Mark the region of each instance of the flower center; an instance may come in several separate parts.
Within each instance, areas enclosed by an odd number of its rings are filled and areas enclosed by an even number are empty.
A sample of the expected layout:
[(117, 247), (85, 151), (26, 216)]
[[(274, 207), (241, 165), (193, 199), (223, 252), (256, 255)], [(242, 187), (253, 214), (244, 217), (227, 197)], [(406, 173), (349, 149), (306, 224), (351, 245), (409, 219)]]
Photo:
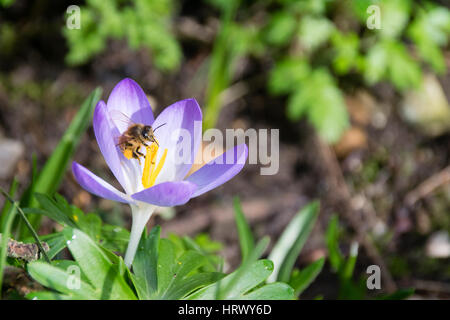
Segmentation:
[(156, 158), (158, 151), (159, 147), (156, 143), (152, 143), (150, 146), (146, 147), (147, 152), (145, 158), (144, 168), (142, 178), (142, 183), (145, 189), (151, 187), (155, 184), (156, 179), (163, 167), (167, 154), (168, 149), (164, 149), (164, 152), (158, 164), (156, 166)]

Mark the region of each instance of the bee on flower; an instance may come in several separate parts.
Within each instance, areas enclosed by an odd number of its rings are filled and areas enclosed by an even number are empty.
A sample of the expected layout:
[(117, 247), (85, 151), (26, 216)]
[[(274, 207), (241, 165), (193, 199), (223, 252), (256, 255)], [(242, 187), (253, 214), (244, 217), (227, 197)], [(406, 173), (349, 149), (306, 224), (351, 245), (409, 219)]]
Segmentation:
[[(228, 181), (241, 171), (249, 154), (246, 144), (240, 144), (220, 155), (189, 175), (188, 174), (194, 162), (195, 156), (201, 146), (202, 135), (201, 130), (195, 130), (195, 123), (201, 123), (202, 117), (201, 110), (195, 98), (178, 101), (164, 109), (155, 119), (146, 95), (138, 84), (133, 80), (126, 78), (118, 83), (109, 96), (107, 103), (99, 101), (94, 112), (93, 127), (100, 150), (107, 164), (122, 187), (122, 192), (75, 161), (72, 165), (72, 171), (79, 184), (88, 191), (100, 197), (129, 204), (132, 210), (132, 225), (130, 239), (125, 257), (126, 266), (131, 266), (143, 229), (157, 207), (168, 207), (186, 204), (191, 199), (219, 186)], [(189, 132), (187, 144), (190, 148), (185, 161), (177, 161), (179, 139), (172, 136), (181, 130)], [(116, 114), (121, 114), (130, 121), (119, 120)]]

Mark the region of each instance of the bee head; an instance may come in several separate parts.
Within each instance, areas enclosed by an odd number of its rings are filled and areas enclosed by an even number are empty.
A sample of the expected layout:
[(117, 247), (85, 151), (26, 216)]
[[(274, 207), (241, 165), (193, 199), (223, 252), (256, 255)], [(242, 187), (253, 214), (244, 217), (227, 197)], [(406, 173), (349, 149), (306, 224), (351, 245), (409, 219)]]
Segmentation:
[(145, 139), (149, 139), (150, 140), (153, 136), (153, 130), (151, 126), (146, 125), (142, 130), (142, 135)]

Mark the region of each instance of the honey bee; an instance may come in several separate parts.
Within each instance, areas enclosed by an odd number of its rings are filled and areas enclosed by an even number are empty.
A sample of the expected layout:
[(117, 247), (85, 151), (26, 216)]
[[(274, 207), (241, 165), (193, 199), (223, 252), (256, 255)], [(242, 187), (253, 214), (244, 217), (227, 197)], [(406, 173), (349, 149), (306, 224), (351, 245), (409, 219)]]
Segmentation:
[(133, 158), (138, 160), (141, 165), (141, 158), (146, 156), (140, 151), (141, 147), (148, 147), (151, 143), (155, 143), (159, 146), (157, 139), (155, 137), (154, 132), (159, 128), (166, 124), (164, 123), (153, 130), (152, 126), (138, 123), (135, 123), (125, 115), (122, 113), (122, 118), (128, 123), (128, 127), (117, 139), (117, 146), (119, 146), (120, 150), (128, 160), (129, 159)]

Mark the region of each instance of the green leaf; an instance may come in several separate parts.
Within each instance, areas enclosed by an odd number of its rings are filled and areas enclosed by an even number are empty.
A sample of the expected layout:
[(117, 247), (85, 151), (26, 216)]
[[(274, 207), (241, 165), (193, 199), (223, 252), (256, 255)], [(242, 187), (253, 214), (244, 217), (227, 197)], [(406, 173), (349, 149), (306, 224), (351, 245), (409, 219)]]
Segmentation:
[(278, 46), (287, 44), (290, 40), (294, 34), (295, 30), (297, 26), (297, 20), (295, 16), (288, 12), (284, 11), (281, 11), (274, 14), (271, 18), (265, 32), (265, 36), (266, 40), (269, 44), (278, 45)]
[(74, 214), (78, 217), (78, 221), (77, 225), (80, 230), (81, 230), (97, 242), (100, 240), (101, 233), (102, 227), (102, 222), (99, 216), (93, 213), (84, 215), (81, 211), (77, 214)]
[(330, 220), (326, 233), (326, 241), (328, 250), (328, 254), (329, 260), (332, 268), (336, 273), (340, 269), (344, 262), (344, 258), (339, 248), (339, 241), (338, 243), (339, 235), (339, 226), (338, 219), (337, 215), (333, 215)]
[(414, 288), (408, 288), (404, 289), (400, 289), (396, 291), (391, 294), (385, 295), (377, 299), (380, 300), (402, 300), (406, 299), (412, 295), (414, 294), (415, 290)]
[(346, 280), (350, 280), (352, 278), (353, 272), (355, 267), (358, 254), (358, 243), (354, 241), (351, 245), (350, 249), (350, 253), (341, 271), (341, 277)]
[(171, 299), (169, 300), (181, 299), (187, 296), (191, 293), (198, 289), (206, 286), (216, 282), (223, 278), (225, 274), (218, 272), (202, 272), (186, 277), (181, 281), (179, 281), (175, 284), (171, 288), (164, 297), (164, 299)]
[(60, 232), (56, 232), (58, 233), (54, 233), (46, 235), (40, 236), (41, 241), (45, 242), (47, 243), (49, 247), (49, 251), (47, 252), (48, 258), (52, 259), (62, 250), (66, 247), (66, 241), (63, 234)]
[(76, 223), (71, 219), (72, 215), (71, 211), (68, 211), (68, 208), (63, 206), (61, 203), (57, 203), (56, 201), (46, 194), (36, 193), (35, 197), (39, 203), (42, 209), (38, 208), (27, 208), (25, 212), (28, 213), (40, 214), (44, 215), (57, 222), (63, 225), (69, 226), (73, 228), (77, 227)]
[(100, 291), (93, 288), (83, 280), (79, 279), (79, 287), (75, 287), (71, 289), (69, 284), (72, 280), (73, 275), (66, 271), (58, 267), (39, 261), (32, 261), (27, 266), (28, 273), (37, 281), (44, 286), (60, 292), (76, 299), (98, 299), (100, 296)]
[(365, 61), (364, 72), (365, 79), (369, 84), (373, 84), (383, 80), (390, 80), (398, 90), (403, 90), (411, 88), (416, 88), (421, 84), (422, 78), (422, 73), (418, 64), (410, 55), (403, 44), (397, 42), (392, 40), (383, 40), (370, 48)]
[[(3, 230), (5, 224), (8, 217), (8, 212), (9, 212), (12, 205), (10, 201), (8, 201), (5, 199), (3, 207), (0, 213), (0, 230)], [(18, 187), (18, 182), (16, 178), (14, 178), (10, 186), (9, 193), (9, 194), (13, 199), (14, 197)]]
[(388, 76), (390, 80), (394, 85), (397, 89), (402, 90), (413, 88), (418, 88), (422, 81), (422, 72), (419, 65), (410, 55), (404, 46), (404, 45), (397, 43), (391, 43), (389, 50), (389, 63)]
[[(223, 266), (224, 260), (223, 258), (217, 255), (208, 252), (207, 249), (211, 252), (211, 249), (214, 253), (219, 250), (216, 248), (221, 248), (221, 244), (217, 242), (212, 242), (207, 234), (202, 235), (204, 236), (200, 235), (194, 240), (186, 236), (182, 237), (182, 242), (187, 250), (192, 250), (196, 251), (201, 254), (207, 259), (207, 263), (201, 267), (201, 272), (210, 271), (218, 271), (222, 270)], [(203, 247), (198, 244), (199, 239), (205, 239), (199, 242), (203, 241)]]
[(446, 68), (443, 52), (440, 47), (447, 45), (450, 33), (450, 10), (442, 7), (437, 7), (428, 11), (420, 10), (416, 17), (410, 25), (408, 29), (408, 35), (414, 42), (422, 59), (431, 64), (431, 65), (436, 72), (441, 73), (445, 72)]
[(140, 299), (149, 299), (158, 289), (158, 279), (157, 275), (158, 265), (158, 253), (160, 234), (161, 229), (160, 226), (155, 226), (151, 231), (147, 238), (145, 235), (141, 239), (133, 263), (133, 269), (136, 280), (139, 284), (137, 289)]
[[(309, 120), (319, 132), (320, 136), (330, 143), (334, 143), (338, 141), (342, 134), (349, 125), (349, 118), (345, 103), (342, 94), (328, 70), (324, 69), (317, 69), (312, 74), (308, 84), (304, 83), (304, 88), (301, 90), (311, 90), (309, 97), (308, 118)], [(314, 99), (311, 99), (312, 95), (316, 95)]]
[(403, 30), (407, 24), (409, 19), (411, 4), (411, 0), (381, 0), (381, 10), (380, 14), (381, 22), (381, 28), (379, 31), (382, 37), (391, 38), (395, 39), (400, 36)]
[(277, 280), (285, 282), (288, 282), (294, 265), (314, 225), (319, 213), (319, 203), (315, 201), (304, 208), (292, 219), (282, 234), (269, 255), (269, 259), (273, 261), (275, 266), (274, 271), (268, 280), (270, 282)]
[(173, 274), (171, 269), (173, 265), (176, 258), (175, 252), (175, 248), (173, 244), (170, 240), (164, 239), (160, 239), (160, 241), (158, 253), (159, 253), (158, 260), (158, 268), (157, 272), (158, 280), (158, 291), (161, 295), (165, 289), (166, 290), (170, 283), (173, 277)]
[(122, 252), (128, 243), (129, 237), (129, 232), (123, 228), (117, 226), (103, 225), (100, 217), (96, 214), (84, 214), (82, 210), (70, 204), (60, 195), (56, 193), (53, 198), (47, 195), (36, 193), (35, 196), (42, 208), (28, 208), (24, 209), (25, 213), (30, 214), (37, 214), (46, 216), (61, 224), (61, 225), (79, 229), (90, 236), (94, 241), (101, 243), (107, 248)]
[(306, 48), (307, 50), (312, 51), (314, 50), (323, 44), (328, 40), (335, 28), (333, 23), (329, 20), (325, 18), (317, 18), (310, 16), (305, 16), (301, 21), (299, 31), (299, 37), (302, 43)]
[(350, 5), (353, 12), (352, 12), (359, 20), (361, 22), (365, 24), (367, 20), (368, 16), (367, 10), (369, 6), (373, 4), (373, 0), (359, 0), (357, 1), (350, 1), (349, 4)]
[(268, 284), (251, 292), (241, 298), (244, 300), (294, 300), (294, 289), (287, 284), (279, 282), (274, 283)]
[(67, 228), (63, 232), (69, 249), (73, 257), (94, 287), (101, 290), (101, 299), (136, 299), (135, 295), (127, 284), (125, 280), (121, 275), (118, 266), (113, 264), (101, 248), (94, 243), (92, 239), (80, 230)]
[(388, 53), (382, 44), (383, 43), (378, 43), (371, 47), (366, 55), (365, 64), (364, 76), (366, 80), (369, 84), (373, 84), (379, 82), (385, 75), (388, 64), (388, 60), (389, 58)]
[[(260, 260), (253, 263), (250, 267), (245, 269), (244, 272), (239, 273), (239, 269), (228, 275), (218, 282), (208, 286), (198, 291), (187, 297), (190, 300), (211, 300), (215, 299), (218, 286), (223, 287), (227, 287), (233, 280), (234, 284), (223, 297), (223, 299), (243, 299), (245, 294), (266, 280), (273, 270), (273, 263), (269, 260)], [(238, 275), (239, 281), (234, 281), (236, 275)]]
[[(3, 225), (1, 231), (0, 238), (0, 293), (2, 288), (3, 274), (5, 267), (6, 260), (7, 254), (7, 245), (11, 234), (11, 230), (14, 219), (17, 213), (17, 208), (16, 204), (13, 204), (6, 213), (6, 214), (3, 220)], [(7, 201), (9, 200), (4, 200)]]
[(335, 53), (333, 60), (333, 66), (335, 71), (340, 75), (347, 74), (352, 68), (356, 68), (358, 67), (357, 63), (359, 55), (359, 38), (357, 34), (353, 32), (346, 34), (336, 31), (332, 35), (331, 39)]
[[(175, 299), (179, 299), (194, 289), (189, 286), (190, 285), (186, 286), (187, 284), (188, 275), (200, 267), (207, 262), (206, 258), (202, 255), (197, 252), (193, 251), (188, 251), (183, 253), (179, 259), (172, 265), (171, 272), (171, 279), (166, 288), (159, 291), (158, 298), (171, 300)], [(195, 281), (194, 283), (196, 286), (197, 284)], [(187, 292), (182, 290), (188, 290)]]
[(78, 300), (77, 297), (72, 297), (74, 296), (60, 294), (55, 292), (47, 291), (41, 291), (37, 292), (31, 292), (25, 296), (27, 299), (34, 300)]
[(203, 267), (209, 263), (208, 256), (202, 252), (197, 250), (185, 250), (183, 243), (178, 237), (173, 240), (180, 240), (176, 249), (174, 243), (167, 239), (159, 239), (160, 231), (160, 227), (154, 227), (149, 236), (142, 238), (133, 264), (134, 274), (133, 281), (141, 299), (180, 299), (192, 292), (216, 281), (223, 277), (222, 273), (214, 272), (207, 272), (201, 271)]
[(75, 267), (79, 269), (77, 270), (80, 270), (80, 279), (88, 284), (90, 284), (91, 285), (88, 278), (86, 276), (81, 270), (77, 262), (76, 262), (72, 260), (53, 260), (52, 262), (51, 260), (51, 265), (61, 269), (64, 271), (70, 272), (69, 271), (68, 269), (70, 268), (74, 269)]
[[(102, 92), (100, 88), (96, 88), (85, 101), (67, 129), (62, 138), (41, 171), (36, 181), (33, 192), (37, 192), (50, 195), (56, 192), (69, 164), (75, 149), (91, 121), (92, 115), (96, 104), (100, 98)], [(31, 216), (30, 222), (35, 229), (38, 229), (40, 221), (40, 215)], [(23, 228), (21, 234), (25, 238), (30, 232)], [(35, 199), (31, 203), (30, 207), (37, 207), (38, 203)]]
[(101, 231), (100, 242), (105, 248), (115, 252), (125, 252), (130, 236), (130, 232), (126, 229), (118, 226), (105, 224), (102, 227)]
[(255, 244), (254, 240), (253, 235), (242, 210), (239, 198), (235, 197), (233, 202), (234, 206), (234, 214), (239, 236), (240, 245), (242, 258), (242, 261), (246, 260), (251, 252), (253, 251)]
[(327, 6), (332, 1), (328, 0), (305, 0), (301, 1), (293, 0), (283, 0), (279, 1), (285, 3), (288, 5), (286, 8), (289, 12), (295, 13), (308, 14), (312, 16), (318, 16), (322, 15), (322, 16), (326, 14)]
[(213, 5), (219, 9), (223, 12), (228, 12), (233, 10), (239, 4), (240, 0), (208, 0), (206, 1)]
[(0, 5), (4, 7), (7, 7), (13, 4), (14, 2), (14, 0), (0, 0)]
[(306, 80), (311, 72), (310, 67), (308, 63), (304, 60), (300, 59), (295, 59), (292, 58), (279, 61), (275, 66), (275, 68), (271, 71), (269, 81), (269, 91), (273, 94), (285, 94), (289, 93), (298, 89), (302, 82)]
[(210, 237), (208, 233), (201, 233), (196, 235), (194, 240), (203, 251), (209, 253), (216, 253), (223, 249), (223, 245), (222, 243), (217, 241), (213, 241)]
[(216, 294), (217, 299), (224, 299), (232, 291), (233, 291), (236, 286), (239, 286), (239, 282), (242, 281), (242, 277), (248, 272), (252, 265), (264, 252), (266, 250), (270, 240), (268, 237), (265, 237), (259, 241), (255, 248), (251, 253), (246, 260), (243, 261), (240, 266), (236, 271), (234, 275), (229, 282), (222, 286), (219, 281)]
[[(228, 296), (237, 290), (239, 290), (238, 288), (245, 283), (246, 274), (251, 274), (253, 265), (266, 249), (269, 242), (269, 238), (265, 237), (259, 242), (249, 256), (241, 265), (235, 272), (228, 276), (228, 280), (224, 281), (221, 280), (214, 284), (214, 287), (208, 286), (211, 288), (207, 290), (214, 293), (214, 299), (227, 299), (227, 295)], [(269, 260), (268, 263), (273, 264)]]
[(298, 296), (311, 284), (321, 271), (324, 265), (325, 258), (320, 258), (301, 270), (294, 270), (294, 271), (289, 282), (290, 285), (294, 288), (295, 292), (295, 296)]
[(340, 91), (336, 85), (333, 78), (327, 69), (323, 68), (317, 68), (310, 72), (307, 77), (301, 79), (290, 95), (288, 103), (287, 112), (288, 117), (292, 120), (297, 120), (303, 116), (307, 116), (309, 121), (317, 129), (319, 133), (326, 141), (331, 143), (336, 142), (344, 131), (349, 125), (349, 119), (344, 100)]

